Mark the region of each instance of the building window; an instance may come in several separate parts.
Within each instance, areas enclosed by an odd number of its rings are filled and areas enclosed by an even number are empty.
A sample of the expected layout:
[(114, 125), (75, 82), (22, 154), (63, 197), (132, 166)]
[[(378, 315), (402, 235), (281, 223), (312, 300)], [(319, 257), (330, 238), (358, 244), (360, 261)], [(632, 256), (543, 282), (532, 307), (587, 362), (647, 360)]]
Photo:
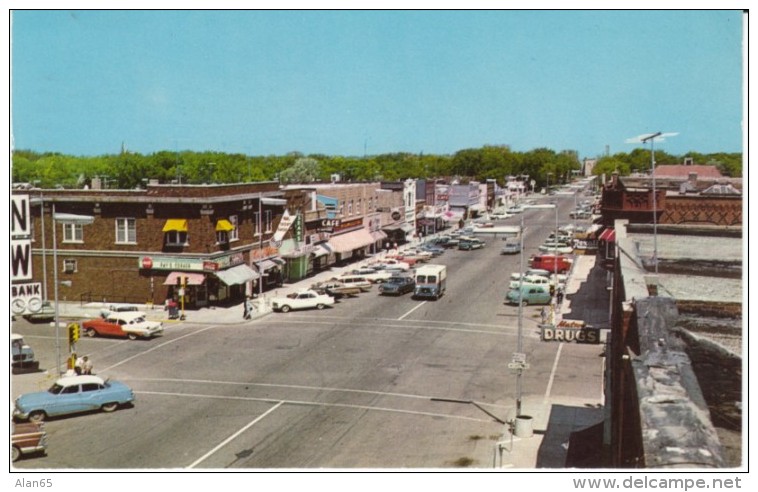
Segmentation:
[(353, 213), (353, 200), (350, 200), (348, 203), (348, 216), (351, 216)]
[(266, 210), (265, 213), (265, 232), (268, 233), (272, 232), (272, 213), (270, 210)]
[(185, 231), (166, 231), (166, 245), (173, 246), (188, 246), (188, 233)]
[(216, 238), (217, 244), (225, 244), (229, 242), (229, 232), (225, 231), (218, 231), (216, 232), (217, 240)]
[(136, 218), (116, 218), (116, 244), (136, 244)]
[(255, 212), (254, 215), (254, 235), (258, 237), (261, 233), (261, 213), (259, 212)]
[(238, 223), (238, 216), (236, 215), (229, 216), (229, 221), (234, 227), (234, 229), (228, 232), (228, 239), (230, 242), (239, 240)]
[(361, 214), (361, 210), (362, 202), (361, 204), (362, 199), (360, 198), (358, 198), (356, 204), (356, 211), (355, 209), (356, 214), (360, 215)]
[(63, 264), (63, 272), (66, 273), (75, 273), (77, 270), (77, 261), (73, 259), (64, 259)]
[(63, 224), (63, 243), (83, 243), (83, 226), (80, 224)]

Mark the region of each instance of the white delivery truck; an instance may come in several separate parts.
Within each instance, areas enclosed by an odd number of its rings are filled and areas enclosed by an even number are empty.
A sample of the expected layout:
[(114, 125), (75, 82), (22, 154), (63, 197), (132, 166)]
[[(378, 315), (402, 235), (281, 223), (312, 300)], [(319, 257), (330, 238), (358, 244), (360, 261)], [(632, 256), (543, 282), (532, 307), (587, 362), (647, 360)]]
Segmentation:
[(413, 298), (428, 298), (439, 299), (444, 293), (446, 289), (446, 265), (428, 264), (416, 269), (415, 278), (416, 284)]

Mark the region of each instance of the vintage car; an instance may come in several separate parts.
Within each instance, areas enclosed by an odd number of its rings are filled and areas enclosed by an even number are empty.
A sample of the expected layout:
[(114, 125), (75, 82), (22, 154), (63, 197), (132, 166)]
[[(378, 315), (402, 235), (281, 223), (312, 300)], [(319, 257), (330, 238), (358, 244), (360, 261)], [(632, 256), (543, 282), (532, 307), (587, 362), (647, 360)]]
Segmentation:
[(48, 301), (43, 301), (39, 310), (33, 313), (23, 315), (24, 319), (30, 322), (41, 322), (54, 321), (55, 317), (55, 309), (53, 305)]
[(47, 433), (42, 422), (17, 422), (11, 421), (12, 430), (11, 453), (12, 461), (15, 462), (25, 455), (36, 454), (45, 454), (47, 447), (47, 442), (48, 438)]
[(519, 289), (517, 288), (509, 290), (506, 295), (506, 303), (518, 305), (520, 300), (523, 306), (534, 304), (550, 304), (552, 297), (547, 286), (524, 284), (521, 289), (521, 294), (519, 293)]
[(401, 295), (408, 292), (413, 292), (415, 285), (415, 281), (412, 277), (404, 276), (396, 276), (389, 279), (380, 285), (378, 289), (381, 295)]
[(502, 246), (501, 250), (501, 254), (515, 254), (520, 253), (521, 249), (521, 245), (519, 241), (508, 241)]
[(112, 412), (122, 405), (131, 404), (135, 399), (133, 391), (126, 385), (117, 381), (105, 380), (95, 375), (79, 375), (59, 378), (47, 391), (24, 394), (16, 399), (13, 414), (14, 420), (29, 420), (33, 422), (40, 422), (49, 417), (98, 410)]
[(349, 297), (353, 297), (363, 292), (360, 286), (352, 285), (347, 285), (337, 279), (333, 279), (328, 281), (320, 282), (311, 285), (310, 290), (312, 290), (319, 294), (325, 294), (338, 299), (346, 296)]
[(411, 262), (406, 262), (399, 259), (395, 257), (386, 257), (378, 262), (378, 265), (374, 265), (374, 267), (383, 265), (389, 267), (400, 268), (404, 270), (409, 270), (415, 263), (415, 261)]
[(469, 250), (480, 249), (485, 246), (485, 242), (475, 237), (465, 236), (466, 237), (461, 237), (458, 246), (458, 250)]
[(109, 312), (106, 317), (86, 321), (82, 323), (82, 330), (88, 337), (103, 336), (126, 337), (132, 340), (139, 338), (150, 338), (163, 334), (163, 326), (161, 322), (153, 321), (147, 321), (145, 312), (137, 311), (127, 311), (125, 312)]
[(391, 277), (392, 273), (383, 269), (378, 269), (370, 268), (361, 268), (352, 270), (343, 274), (342, 277), (349, 276), (356, 276), (364, 278), (368, 281), (374, 283), (379, 283), (384, 281)]
[(558, 241), (559, 242), (550, 241), (546, 242), (539, 246), (539, 251), (547, 253), (569, 254), (573, 253), (573, 247), (568, 244), (569, 243)]
[(559, 256), (548, 254), (543, 254), (541, 255), (535, 255), (530, 258), (530, 267), (534, 269), (540, 269), (548, 271), (550, 273), (565, 273), (571, 269), (572, 263), (569, 258), (563, 256)]
[(312, 290), (303, 290), (281, 297), (276, 297), (272, 299), (272, 307), (274, 311), (278, 311), (286, 313), (291, 310), (308, 309), (312, 308), (321, 309), (335, 304), (335, 299), (327, 294), (320, 294)]

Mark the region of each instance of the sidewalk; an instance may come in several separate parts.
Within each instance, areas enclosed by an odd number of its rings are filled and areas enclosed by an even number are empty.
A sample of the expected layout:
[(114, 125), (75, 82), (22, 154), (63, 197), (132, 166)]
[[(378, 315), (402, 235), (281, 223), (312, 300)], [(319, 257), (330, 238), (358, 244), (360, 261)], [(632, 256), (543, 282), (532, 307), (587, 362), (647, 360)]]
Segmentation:
[[(495, 466), (506, 469), (565, 468), (568, 455), (569, 441), (573, 432), (589, 428), (603, 419), (603, 407), (586, 407), (586, 398), (554, 397), (531, 396), (523, 399), (526, 420), (515, 423), (513, 430), (506, 424), (503, 436), (498, 444)], [(557, 322), (562, 318), (580, 320), (597, 327), (607, 328), (608, 304), (603, 273), (595, 268), (595, 256), (577, 256), (570, 276), (567, 281), (564, 299), (557, 313)]]

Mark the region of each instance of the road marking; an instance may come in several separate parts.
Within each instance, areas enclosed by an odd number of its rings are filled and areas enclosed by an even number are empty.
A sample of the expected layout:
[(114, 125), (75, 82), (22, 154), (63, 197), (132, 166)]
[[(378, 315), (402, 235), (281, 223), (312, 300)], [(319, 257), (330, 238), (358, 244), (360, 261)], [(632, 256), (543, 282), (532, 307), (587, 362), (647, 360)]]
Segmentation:
[[(434, 330), (467, 333), (474, 333), (491, 335), (517, 337), (517, 332), (509, 332), (482, 330), (476, 330), (450, 327), (428, 326), (414, 326), (391, 324), (386, 324), (368, 325), (362, 324), (360, 328), (368, 327), (369, 328), (393, 328), (407, 330)], [(311, 326), (314, 325), (323, 325), (334, 326), (337, 322), (332, 321), (328, 322), (308, 321), (282, 320), (281, 322), (273, 321), (268, 324), (303, 324)], [(356, 326), (355, 323), (346, 322), (340, 326)]]
[(563, 341), (559, 345), (551, 371), (543, 401), (543, 403), (548, 403), (550, 396), (552, 386), (557, 370), (559, 360), (563, 345)]
[(252, 421), (235, 433), (230, 436), (214, 448), (197, 460), (191, 464), (188, 468), (193, 468), (213, 454), (221, 448), (233, 440), (239, 435), (244, 432), (255, 424), (280, 407), (284, 402), (280, 401), (280, 402)]
[(264, 398), (211, 395), (169, 392), (141, 391), (134, 391), (139, 395), (149, 395), (214, 399), (227, 400), (248, 401), (285, 404), (293, 405), (344, 408), (395, 413), (440, 418), (444, 418), (486, 423), (492, 423), (493, 419), (484, 419), (455, 415), (407, 410), (385, 407), (374, 407), (365, 405), (361, 405), (337, 403), (330, 403), (299, 400), (276, 400)]
[(134, 355), (112, 365), (99, 370), (102, 371), (107, 371), (119, 366), (125, 363), (147, 354), (151, 352), (166, 346), (174, 343), (185, 338), (198, 334), (211, 329), (217, 328), (217, 326), (208, 326), (208, 327), (193, 332), (155, 346), (149, 349)]
[[(404, 321), (411, 323), (425, 323), (434, 324), (455, 325), (477, 327), (502, 328), (503, 324), (471, 323), (448, 321), (443, 321), (420, 319), (409, 319)], [(356, 318), (332, 316), (319, 316), (319, 320), (323, 318), (328, 319), (343, 320), (354, 323), (357, 321), (397, 321), (402, 318)], [(292, 319), (298, 317), (297, 315), (288, 315), (286, 322), (287, 321), (292, 321)], [(286, 321), (284, 320), (275, 320), (267, 319), (267, 323), (274, 321)], [(310, 320), (314, 319), (311, 317), (305, 317), (306, 319)], [(423, 301), (424, 304), (429, 301)], [(498, 314), (498, 316), (504, 316), (499, 314)], [(517, 315), (512, 316), (517, 317)]]
[(422, 306), (427, 303), (427, 301), (423, 301), (400, 317), (399, 316), (398, 320), (402, 320), (409, 315)]

